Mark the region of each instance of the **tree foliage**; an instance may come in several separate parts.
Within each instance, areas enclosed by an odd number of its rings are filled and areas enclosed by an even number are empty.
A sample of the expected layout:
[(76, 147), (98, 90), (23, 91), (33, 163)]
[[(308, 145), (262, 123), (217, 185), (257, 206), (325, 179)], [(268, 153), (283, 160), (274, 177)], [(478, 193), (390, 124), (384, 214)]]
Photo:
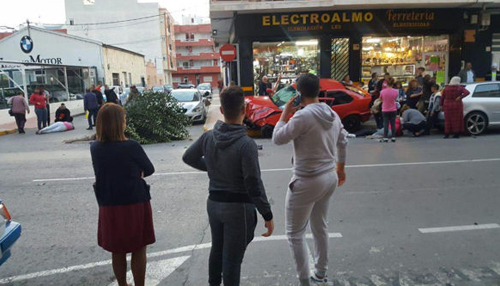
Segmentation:
[(167, 142), (186, 139), (189, 135), (187, 127), (192, 124), (191, 120), (185, 115), (183, 109), (177, 104), (177, 100), (169, 94), (160, 92), (147, 92), (134, 98), (125, 108), (127, 112), (127, 122), (126, 135), (131, 139), (136, 140), (142, 144), (149, 144)]

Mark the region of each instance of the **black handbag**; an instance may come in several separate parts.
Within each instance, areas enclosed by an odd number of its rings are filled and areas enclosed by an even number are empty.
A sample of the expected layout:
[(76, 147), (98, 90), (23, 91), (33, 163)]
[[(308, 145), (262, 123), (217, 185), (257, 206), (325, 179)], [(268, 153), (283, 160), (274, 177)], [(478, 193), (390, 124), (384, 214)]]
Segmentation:
[(15, 116), (13, 112), (12, 107), (11, 107), (8, 112), (10, 116)]

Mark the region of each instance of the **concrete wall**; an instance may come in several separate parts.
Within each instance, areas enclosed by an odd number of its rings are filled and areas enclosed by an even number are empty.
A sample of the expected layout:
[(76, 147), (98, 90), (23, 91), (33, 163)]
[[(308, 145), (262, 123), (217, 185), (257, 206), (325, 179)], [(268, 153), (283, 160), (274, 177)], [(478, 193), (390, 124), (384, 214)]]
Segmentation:
[[(105, 70), (105, 83), (109, 85), (113, 85), (113, 80), (112, 73), (118, 73), (120, 76), (120, 82), (132, 84), (141, 85), (141, 77), (146, 78), (146, 70), (145, 66), (144, 57), (134, 53), (128, 52), (110, 47), (103, 46), (103, 55)], [(132, 77), (132, 82), (128, 82), (128, 78), (125, 80), (123, 77), (123, 72), (130, 73)]]
[[(158, 73), (163, 74), (163, 62), (162, 44), (160, 26), (160, 17), (155, 15), (159, 15), (159, 7), (157, 3), (137, 3), (137, 0), (104, 0), (97, 1), (92, 5), (84, 5), (82, 0), (65, 0), (66, 18), (68, 33), (97, 40), (107, 44), (116, 46), (137, 52), (145, 55), (146, 61), (150, 60), (157, 61), (157, 65)], [(79, 25), (81, 24), (128, 20), (142, 17), (150, 17), (145, 19), (120, 23), (99, 25)], [(71, 19), (75, 25), (69, 25)]]

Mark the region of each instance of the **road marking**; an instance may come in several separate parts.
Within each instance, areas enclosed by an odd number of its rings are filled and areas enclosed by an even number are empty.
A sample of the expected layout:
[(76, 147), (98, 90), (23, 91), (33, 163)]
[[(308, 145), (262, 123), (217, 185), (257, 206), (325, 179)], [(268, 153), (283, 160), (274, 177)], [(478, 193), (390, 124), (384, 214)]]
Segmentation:
[[(103, 261), (67, 267), (60, 268), (58, 269), (48, 270), (26, 274), (0, 279), (0, 284), (3, 284), (43, 277), (59, 274), (62, 274), (74, 271), (88, 269), (96, 267), (110, 265), (112, 260)], [(206, 249), (211, 247), (211, 243), (205, 243), (203, 244), (199, 244), (186, 246), (168, 250), (164, 251), (156, 252), (147, 254), (147, 258), (152, 258), (166, 255), (192, 251), (202, 249)], [(286, 235), (277, 235), (269, 237), (259, 237), (255, 238), (252, 242), (263, 242), (270, 241), (287, 240)], [(342, 238), (342, 233), (328, 233), (329, 238)], [(306, 234), (306, 238), (311, 239), (313, 234)], [(126, 260), (130, 260), (130, 256), (129, 258)]]
[[(399, 163), (376, 164), (354, 165), (349, 165), (344, 168), (361, 168), (384, 167), (411, 166), (426, 165), (449, 164), (470, 163), (491, 162), (495, 162), (500, 161), (500, 158), (491, 158), (489, 159), (476, 159), (464, 160), (442, 161), (415, 162)], [(76, 177), (72, 178), (63, 178), (43, 179), (39, 179), (31, 180), (34, 182), (44, 182), (65, 181), (84, 180), (88, 180), (95, 179), (95, 177)], [(206, 174), (206, 172), (196, 171), (185, 171), (183, 172), (171, 172), (157, 173), (152, 176), (164, 176), (187, 175), (193, 175)], [(276, 172), (291, 171), (293, 168), (277, 168), (275, 169), (264, 169), (260, 172)]]
[[(149, 262), (148, 261), (145, 282), (145, 286), (157, 286), (180, 266), (191, 256), (181, 256), (183, 257), (178, 257), (164, 260)], [(132, 272), (128, 270), (127, 275), (127, 281), (131, 282), (133, 279)], [(109, 284), (109, 286), (118, 286), (118, 284), (115, 280), (113, 283)]]
[(500, 225), (496, 224), (497, 223), (494, 223), (490, 224), (480, 224), (476, 225), (454, 226), (446, 227), (424, 228), (419, 228), (418, 230), (422, 233), (431, 233), (448, 232), (461, 231), (472, 230), (493, 229), (500, 228)]

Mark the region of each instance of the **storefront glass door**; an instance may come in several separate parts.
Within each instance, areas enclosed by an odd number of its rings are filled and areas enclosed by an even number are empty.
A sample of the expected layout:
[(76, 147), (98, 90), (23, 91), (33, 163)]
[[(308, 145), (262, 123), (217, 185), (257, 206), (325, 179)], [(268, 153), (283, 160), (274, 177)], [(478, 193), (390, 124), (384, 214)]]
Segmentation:
[(331, 75), (332, 79), (334, 79), (338, 81), (342, 81), (345, 76), (349, 74), (349, 38), (334, 38), (332, 40), (331, 51), (332, 49), (331, 60)]

